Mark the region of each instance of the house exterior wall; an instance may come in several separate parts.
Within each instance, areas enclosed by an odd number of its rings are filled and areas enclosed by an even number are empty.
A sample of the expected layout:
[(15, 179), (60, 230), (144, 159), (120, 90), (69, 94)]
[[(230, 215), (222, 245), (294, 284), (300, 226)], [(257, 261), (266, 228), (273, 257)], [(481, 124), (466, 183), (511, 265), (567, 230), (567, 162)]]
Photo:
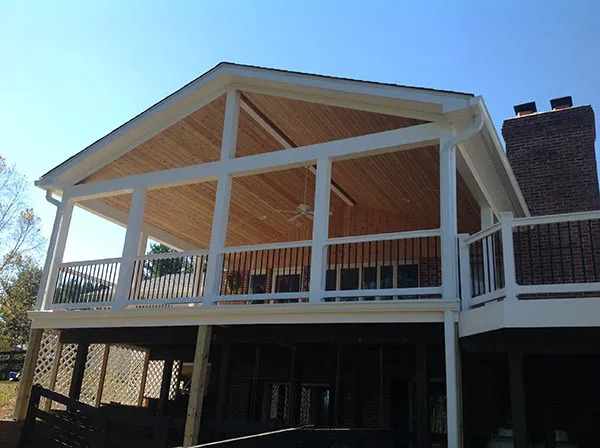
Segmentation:
[(507, 155), (532, 215), (541, 215), (596, 210), (600, 208), (600, 200), (594, 143), (596, 136), (593, 109), (589, 106), (579, 106), (564, 109), (511, 118), (504, 121), (502, 131), (506, 146)]

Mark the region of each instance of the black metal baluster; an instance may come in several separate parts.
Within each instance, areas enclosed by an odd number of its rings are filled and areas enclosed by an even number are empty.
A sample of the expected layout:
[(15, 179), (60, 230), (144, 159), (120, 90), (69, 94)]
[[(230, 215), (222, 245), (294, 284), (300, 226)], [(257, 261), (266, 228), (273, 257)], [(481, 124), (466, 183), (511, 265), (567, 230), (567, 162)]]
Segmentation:
[(538, 252), (539, 262), (541, 277), (542, 284), (546, 283), (545, 282), (544, 273), (544, 261), (542, 257), (542, 251), (541, 244), (542, 246), (540, 230), (541, 225), (536, 225), (537, 234), (538, 246)]
[(597, 282), (598, 280), (598, 274), (597, 270), (595, 254), (594, 242), (594, 236), (592, 231), (591, 220), (587, 220), (588, 226), (588, 231), (590, 239), (591, 250), (592, 256), (592, 261), (594, 276), (594, 281)]
[[(521, 227), (516, 227), (517, 240), (517, 244), (519, 249), (519, 255), (517, 259), (518, 265), (516, 276), (517, 278), (517, 283), (522, 284), (524, 283), (523, 260), (523, 251), (521, 237)], [(504, 241), (501, 243), (504, 244)]]
[(291, 283), (289, 275), (289, 270), (287, 271), (287, 275), (286, 273), (287, 257), (287, 255), (288, 249), (284, 249), (283, 264), (283, 274), (287, 280), (287, 291), (284, 292), (291, 292)]
[(575, 280), (575, 270), (574, 261), (573, 248), (571, 230), (571, 222), (567, 220), (568, 238), (570, 254), (571, 264), (572, 281), (574, 284)]
[(561, 233), (560, 222), (556, 223), (557, 227), (557, 230), (559, 246), (559, 250), (561, 267), (561, 283), (566, 283), (565, 269), (564, 264), (563, 251), (563, 247)]
[(581, 221), (577, 221), (580, 250), (581, 259), (583, 274), (583, 279), (584, 283), (587, 283), (587, 277), (586, 266), (584, 250), (582, 238), (581, 225)]
[(529, 264), (531, 284), (535, 284), (533, 266), (533, 255), (531, 239), (531, 226), (528, 226), (527, 229), (528, 252), (529, 254)]
[(550, 276), (552, 285), (555, 281), (554, 280), (554, 271), (553, 252), (552, 243), (551, 232), (550, 223), (547, 223), (546, 227), (548, 246), (549, 254), (551, 269), (551, 274)]

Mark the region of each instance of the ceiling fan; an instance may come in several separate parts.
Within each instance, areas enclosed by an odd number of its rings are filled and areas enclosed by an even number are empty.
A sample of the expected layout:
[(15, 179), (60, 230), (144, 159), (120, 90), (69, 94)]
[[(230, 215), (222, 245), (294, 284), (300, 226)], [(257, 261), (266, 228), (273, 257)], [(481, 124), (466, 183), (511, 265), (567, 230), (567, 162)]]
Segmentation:
[(309, 169), (307, 165), (305, 172), (305, 180), (303, 201), (296, 206), (295, 210), (275, 210), (278, 212), (286, 214), (291, 214), (293, 215), (286, 220), (289, 222), (296, 222), (297, 219), (303, 217), (313, 221), (314, 213), (313, 209), (307, 202), (307, 184)]

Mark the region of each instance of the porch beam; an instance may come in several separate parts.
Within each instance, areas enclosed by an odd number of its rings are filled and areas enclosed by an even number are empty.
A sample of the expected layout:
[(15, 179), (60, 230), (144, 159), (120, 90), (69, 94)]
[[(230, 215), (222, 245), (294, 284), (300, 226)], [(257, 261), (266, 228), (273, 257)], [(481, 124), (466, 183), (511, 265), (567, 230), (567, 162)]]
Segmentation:
[[(260, 109), (244, 96), (242, 94), (240, 105), (243, 110), (261, 127), (279, 143), (286, 149), (296, 148), (297, 146), (294, 142), (263, 113)], [(355, 200), (344, 191), (341, 186), (332, 180), (330, 186), (331, 191), (349, 206), (353, 206), (356, 204)], [(312, 165), (308, 167), (310, 173), (316, 176), (316, 167)]]
[(448, 121), (439, 121), (420, 125), (345, 139), (254, 155), (142, 174), (74, 186), (68, 189), (68, 194), (79, 201), (130, 193), (135, 188), (155, 189), (218, 180), (221, 175), (227, 174), (235, 177), (239, 177), (306, 166), (315, 163), (320, 158), (329, 158), (340, 160), (408, 149), (437, 144), (440, 138), (452, 136), (452, 129)]

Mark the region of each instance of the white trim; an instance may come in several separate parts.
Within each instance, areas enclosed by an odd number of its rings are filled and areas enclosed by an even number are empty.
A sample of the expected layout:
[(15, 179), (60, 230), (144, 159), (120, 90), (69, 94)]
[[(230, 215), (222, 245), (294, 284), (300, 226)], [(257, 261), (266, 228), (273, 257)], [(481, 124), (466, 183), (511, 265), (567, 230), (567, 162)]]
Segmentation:
[(572, 283), (554, 284), (532, 285), (516, 285), (517, 294), (553, 293), (588, 292), (600, 292), (600, 282), (594, 282), (590, 283)]
[(457, 265), (458, 255), (457, 239), (458, 235), (457, 226), (457, 210), (456, 157), (455, 138), (442, 138), (440, 142), (439, 152), (440, 162), (440, 224), (441, 240), (440, 247), (441, 251), (442, 295), (444, 299), (456, 299), (458, 295), (458, 269)]
[(137, 260), (149, 260), (162, 259), (181, 258), (197, 256), (208, 255), (209, 251), (208, 249), (203, 249), (199, 250), (193, 250), (173, 252), (162, 253), (141, 255), (134, 258)]
[(440, 236), (440, 229), (433, 229), (429, 230), (386, 233), (378, 234), (356, 236), (329, 238), (325, 240), (324, 245), (332, 245), (352, 243), (368, 242), (407, 239)]
[(60, 263), (59, 268), (68, 267), (86, 266), (91, 265), (102, 264), (106, 264), (120, 262), (122, 258), (107, 258), (103, 259), (88, 260)]
[(506, 296), (505, 288), (501, 288), (487, 293), (471, 297), (469, 306), (474, 306), (500, 299)]
[(457, 371), (458, 370), (457, 361), (457, 333), (455, 321), (456, 319), (454, 311), (448, 310), (444, 312), (444, 330), (445, 352), (445, 368), (447, 404), (447, 436), (448, 448), (459, 448), (459, 387)]
[(92, 301), (94, 302), (87, 302), (65, 303), (53, 303), (48, 305), (46, 309), (53, 310), (59, 309), (62, 310), (76, 310), (86, 308), (112, 308), (114, 304), (114, 297), (111, 297), (111, 299), (104, 302)]
[(229, 253), (252, 252), (266, 250), (282, 249), (304, 247), (309, 247), (313, 244), (311, 240), (302, 240), (298, 241), (275, 243), (270, 243), (258, 245), (236, 246), (225, 247), (223, 250), (223, 253)]
[[(215, 301), (218, 302), (245, 301), (264, 300), (303, 299), (308, 299), (309, 295), (308, 291), (303, 292), (277, 292), (257, 294), (221, 295), (217, 297)], [(300, 275), (298, 274), (290, 274), (293, 275)]]
[(514, 218), (511, 212), (499, 214), (500, 221), (501, 225), (502, 249), (503, 260), (502, 258), (506, 300), (511, 300), (516, 299), (517, 294), (516, 287), (516, 273), (514, 247), (512, 225), (513, 227)]
[(439, 287), (418, 287), (416, 288), (396, 288), (374, 289), (341, 290), (331, 291), (326, 291), (322, 294), (324, 298), (335, 297), (335, 298), (350, 297), (373, 297), (375, 296), (380, 297), (410, 295), (428, 295), (441, 294), (443, 288)]
[(550, 224), (552, 223), (567, 222), (589, 220), (600, 219), (600, 211), (588, 211), (586, 212), (580, 212), (570, 213), (551, 215), (547, 215), (523, 218), (515, 218), (513, 222), (513, 226), (516, 227), (531, 225)]
[(420, 299), (399, 301), (322, 303), (317, 304), (299, 303), (252, 305), (229, 305), (217, 306), (145, 308), (115, 310), (111, 309), (71, 311), (41, 311), (29, 313), (33, 328), (50, 328), (55, 329), (70, 328), (136, 327), (159, 326), (215, 325), (270, 324), (339, 323), (443, 322), (443, 310), (458, 310), (458, 301), (436, 299)]
[(491, 302), (484, 306), (460, 312), (459, 327), (460, 337), (465, 337), (485, 332), (506, 328), (545, 328), (568, 327), (600, 327), (600, 298), (571, 298), (567, 299), (544, 299)]
[(501, 223), (497, 222), (491, 226), (467, 237), (463, 240), (462, 245), (466, 246), (470, 245), (498, 231), (501, 227)]

